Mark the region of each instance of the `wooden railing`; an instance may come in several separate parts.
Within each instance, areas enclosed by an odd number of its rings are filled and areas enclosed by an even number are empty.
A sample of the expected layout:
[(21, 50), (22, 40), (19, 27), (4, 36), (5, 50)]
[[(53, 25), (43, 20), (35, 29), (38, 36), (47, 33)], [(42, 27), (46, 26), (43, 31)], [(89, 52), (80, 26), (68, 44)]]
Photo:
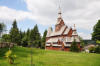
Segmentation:
[(10, 43), (6, 42), (4, 43), (0, 43), (0, 48), (4, 48), (7, 47), (12, 48), (14, 45), (14, 43)]

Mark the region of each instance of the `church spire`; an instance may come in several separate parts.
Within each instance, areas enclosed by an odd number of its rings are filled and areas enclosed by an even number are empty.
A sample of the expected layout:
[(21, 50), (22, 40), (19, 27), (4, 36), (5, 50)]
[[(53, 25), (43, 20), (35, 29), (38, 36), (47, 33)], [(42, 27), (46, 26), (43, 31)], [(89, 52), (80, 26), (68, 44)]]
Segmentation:
[(59, 7), (58, 18), (61, 18), (61, 13), (62, 15), (61, 10), (61, 0), (59, 0)]
[(57, 21), (56, 25), (63, 25), (61, 26), (65, 25), (61, 15), (62, 14), (61, 11), (61, 0), (59, 0), (59, 8)]

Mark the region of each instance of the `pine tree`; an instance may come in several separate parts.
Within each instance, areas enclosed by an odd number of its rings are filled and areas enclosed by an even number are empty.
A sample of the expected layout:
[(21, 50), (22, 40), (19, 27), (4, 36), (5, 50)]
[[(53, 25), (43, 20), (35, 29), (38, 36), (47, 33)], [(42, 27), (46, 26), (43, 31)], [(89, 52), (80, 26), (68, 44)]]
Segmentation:
[(75, 52), (79, 52), (79, 50), (78, 46), (76, 42), (76, 40), (74, 40), (71, 45), (70, 51)]
[(41, 48), (44, 49), (45, 49), (45, 44), (46, 40), (47, 30), (45, 30), (45, 31), (42, 38), (42, 43)]
[(31, 30), (30, 37), (30, 41), (33, 42), (33, 46), (39, 48), (37, 47), (41, 47), (41, 38), (38, 28), (37, 24), (36, 26), (35, 24), (34, 29)]
[(92, 39), (96, 41), (99, 40), (100, 42), (100, 20), (98, 20), (97, 24), (94, 26), (92, 35)]
[(10, 34), (11, 42), (19, 44), (20, 42), (20, 38), (19, 29), (17, 28), (17, 24), (16, 20), (15, 20), (12, 25), (13, 26), (10, 31)]
[(41, 47), (41, 37), (39, 32), (38, 27), (39, 26), (35, 25), (34, 30), (35, 35), (35, 39), (34, 42), (36, 48), (37, 46), (37, 48)]
[(29, 28), (26, 33), (28, 40), (29, 42), (30, 40), (30, 36), (31, 32)]
[(22, 39), (22, 46), (27, 47), (28, 45), (28, 36), (26, 34)]

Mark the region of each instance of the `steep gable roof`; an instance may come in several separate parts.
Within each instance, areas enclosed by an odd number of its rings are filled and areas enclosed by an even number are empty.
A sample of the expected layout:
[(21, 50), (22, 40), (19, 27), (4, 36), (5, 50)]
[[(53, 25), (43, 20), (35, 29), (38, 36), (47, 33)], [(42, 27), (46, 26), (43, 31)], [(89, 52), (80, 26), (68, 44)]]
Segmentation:
[(65, 24), (64, 26), (62, 26), (60, 30), (56, 32), (57, 31), (52, 32), (50, 36), (52, 36), (61, 35), (65, 29), (66, 28)]

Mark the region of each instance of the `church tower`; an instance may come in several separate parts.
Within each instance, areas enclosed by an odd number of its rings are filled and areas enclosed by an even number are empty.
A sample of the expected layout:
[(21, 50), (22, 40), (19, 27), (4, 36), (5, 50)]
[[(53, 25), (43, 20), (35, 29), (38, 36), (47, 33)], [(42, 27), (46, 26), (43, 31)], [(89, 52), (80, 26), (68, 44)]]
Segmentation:
[(55, 30), (56, 32), (60, 30), (61, 27), (65, 25), (64, 20), (63, 22), (62, 16), (60, 4), (59, 5), (59, 10), (58, 15), (57, 22), (55, 26)]
[(80, 40), (76, 29), (75, 27), (75, 23), (74, 26), (74, 28), (70, 27), (67, 26), (64, 22), (63, 17), (62, 19), (62, 14), (60, 4), (62, 2), (59, 2), (59, 8), (57, 22), (55, 26), (55, 29), (54, 30), (50, 27), (47, 32), (46, 39), (45, 49), (52, 50), (68, 51), (70, 51), (71, 45), (75, 39), (76, 41), (76, 42), (80, 50), (82, 49), (80, 44)]

